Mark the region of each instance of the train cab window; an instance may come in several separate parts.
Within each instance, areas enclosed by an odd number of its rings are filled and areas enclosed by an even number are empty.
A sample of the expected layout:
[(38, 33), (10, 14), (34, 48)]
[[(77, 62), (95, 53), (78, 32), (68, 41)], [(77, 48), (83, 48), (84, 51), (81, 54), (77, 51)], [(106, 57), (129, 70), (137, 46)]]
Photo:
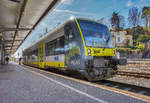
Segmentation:
[(64, 49), (65, 47), (65, 53), (68, 53), (69, 52), (69, 48), (71, 48), (71, 45), (74, 37), (72, 27), (71, 25), (66, 25), (65, 28), (65, 44)]
[(65, 34), (65, 43), (66, 45), (70, 43), (68, 42), (71, 42), (73, 38), (73, 33), (72, 28), (69, 24), (67, 27), (66, 25)]
[(73, 33), (71, 29), (69, 32), (69, 39), (71, 40), (73, 37)]

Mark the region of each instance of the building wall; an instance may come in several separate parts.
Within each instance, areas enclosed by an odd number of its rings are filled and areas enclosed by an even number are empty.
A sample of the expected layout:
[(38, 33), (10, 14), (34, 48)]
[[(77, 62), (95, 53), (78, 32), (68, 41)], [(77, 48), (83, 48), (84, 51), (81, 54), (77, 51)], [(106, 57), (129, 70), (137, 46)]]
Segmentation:
[(126, 40), (125, 41), (129, 40), (129, 45), (132, 46), (133, 46), (133, 40), (132, 35), (126, 35)]
[[(129, 46), (133, 46), (133, 40), (131, 35), (127, 35), (127, 32), (125, 31), (121, 31), (117, 32), (111, 32), (111, 33), (113, 36), (113, 38), (115, 42), (116, 46), (124, 46), (128, 44)], [(127, 42), (128, 42), (128, 43), (127, 44)]]

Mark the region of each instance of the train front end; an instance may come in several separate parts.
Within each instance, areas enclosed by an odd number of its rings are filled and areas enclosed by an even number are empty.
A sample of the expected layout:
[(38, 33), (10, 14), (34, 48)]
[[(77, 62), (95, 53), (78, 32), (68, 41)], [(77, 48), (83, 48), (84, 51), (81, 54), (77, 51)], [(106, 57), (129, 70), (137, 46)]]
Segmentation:
[(97, 22), (86, 20), (78, 19), (80, 20), (76, 20), (77, 24), (78, 24), (78, 28), (79, 28), (83, 43), (84, 47), (84, 54), (82, 55), (85, 55), (83, 60), (82, 61), (82, 62), (85, 66), (85, 70), (86, 70), (85, 74), (87, 79), (91, 81), (101, 80), (104, 79), (112, 77), (115, 73), (116, 75), (118, 60), (116, 54), (116, 50), (113, 41), (113, 39), (109, 31), (108, 27), (102, 24), (97, 23)]

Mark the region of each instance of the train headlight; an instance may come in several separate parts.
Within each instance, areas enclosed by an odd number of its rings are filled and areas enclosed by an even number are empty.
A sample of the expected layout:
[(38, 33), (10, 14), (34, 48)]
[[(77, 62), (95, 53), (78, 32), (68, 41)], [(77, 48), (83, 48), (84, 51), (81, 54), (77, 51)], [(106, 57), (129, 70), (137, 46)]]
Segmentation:
[(114, 56), (116, 56), (116, 54), (114, 50), (113, 51)]
[(120, 59), (120, 54), (121, 53), (117, 52), (117, 59)]
[(88, 55), (91, 56), (91, 50), (89, 49), (87, 49)]
[(91, 56), (91, 53), (88, 53), (89, 56)]
[(91, 50), (89, 49), (86, 50), (88, 51), (86, 52), (91, 53)]

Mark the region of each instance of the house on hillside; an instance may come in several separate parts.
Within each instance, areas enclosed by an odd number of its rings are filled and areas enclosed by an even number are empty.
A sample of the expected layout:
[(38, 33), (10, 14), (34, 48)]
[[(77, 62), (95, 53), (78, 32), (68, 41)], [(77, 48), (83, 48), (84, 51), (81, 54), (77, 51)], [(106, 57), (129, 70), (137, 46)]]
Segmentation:
[(114, 41), (115, 41), (115, 45), (119, 47), (122, 46), (133, 46), (133, 42), (132, 35), (128, 35), (127, 32), (128, 31), (121, 31), (117, 32), (111, 31), (112, 36)]

